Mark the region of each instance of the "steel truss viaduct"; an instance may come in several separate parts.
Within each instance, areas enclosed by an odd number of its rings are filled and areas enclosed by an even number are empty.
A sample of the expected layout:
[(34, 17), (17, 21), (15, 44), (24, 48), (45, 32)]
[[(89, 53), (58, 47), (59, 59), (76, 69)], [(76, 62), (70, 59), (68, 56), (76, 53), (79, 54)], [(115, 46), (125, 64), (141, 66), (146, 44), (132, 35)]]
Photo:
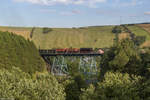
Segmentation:
[(94, 75), (97, 74), (99, 65), (98, 66), (98, 62), (99, 62), (102, 55), (103, 54), (93, 53), (66, 53), (68, 54), (64, 53), (52, 53), (46, 52), (46, 50), (42, 52), (40, 52), (40, 54), (42, 57), (50, 67), (51, 68), (48, 68), (52, 74), (57, 75), (65, 75), (69, 74), (69, 67), (68, 62), (72, 63), (77, 62), (78, 70), (82, 73), (90, 75)]

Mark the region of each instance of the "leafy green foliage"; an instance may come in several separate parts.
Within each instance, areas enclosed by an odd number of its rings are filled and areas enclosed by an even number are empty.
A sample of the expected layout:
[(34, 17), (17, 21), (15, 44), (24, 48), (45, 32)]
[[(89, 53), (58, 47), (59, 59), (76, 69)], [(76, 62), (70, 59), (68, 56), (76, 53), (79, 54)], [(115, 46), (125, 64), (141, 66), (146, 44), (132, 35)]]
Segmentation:
[(21, 36), (15, 35), (8, 32), (0, 32), (0, 68), (5, 68), (9, 70), (11, 70), (12, 66), (18, 67), (25, 72), (32, 73), (36, 73), (34, 72), (38, 71), (40, 72), (45, 70), (45, 64), (41, 57), (40, 58), (39, 53), (34, 44), (34, 43), (28, 40), (26, 40)]
[(141, 54), (142, 64), (142, 66), (144, 66), (141, 70), (141, 75), (144, 76), (148, 79), (150, 78), (150, 49), (149, 51), (145, 52), (147, 53)]
[(66, 100), (79, 100), (79, 97), (82, 92), (81, 89), (85, 89), (87, 86), (87, 84), (85, 78), (83, 74), (79, 72), (77, 61), (73, 61), (75, 62), (71, 62), (68, 64), (69, 72), (69, 78), (63, 82), (63, 84), (65, 88), (66, 96)]
[(150, 95), (149, 97), (150, 91), (150, 79), (148, 79), (148, 80), (143, 82), (141, 86), (141, 90), (140, 95), (142, 99), (143, 97), (143, 100), (150, 100)]
[(87, 88), (87, 85), (85, 79), (82, 74), (72, 74), (75, 76), (70, 76), (72, 77), (64, 82), (63, 83), (63, 84), (65, 88), (66, 96), (66, 100), (79, 100), (79, 97), (82, 92), (81, 89), (83, 89)]
[(125, 74), (117, 73), (107, 72), (104, 77), (104, 81), (98, 84), (98, 90), (97, 88), (98, 93), (96, 94), (98, 94), (98, 98), (101, 99), (106, 100), (110, 99), (108, 100), (133, 100), (131, 99), (136, 100), (140, 100), (138, 94), (136, 86), (137, 85), (139, 80), (140, 80), (140, 77), (134, 76), (130, 77), (129, 74)]
[(96, 98), (95, 90), (95, 86), (93, 86), (92, 84), (90, 85), (89, 86), (87, 89), (82, 89), (82, 93), (83, 92), (81, 96), (80, 94), (80, 100), (96, 100), (97, 96)]
[(66, 96), (66, 100), (79, 100), (79, 96), (81, 92), (79, 89), (79, 87), (77, 83), (78, 82), (76, 82), (73, 80), (67, 80), (62, 84), (64, 84)]
[(78, 64), (79, 60), (78, 60), (71, 62), (71, 60), (68, 64), (68, 69), (69, 73), (72, 77), (80, 73), (79, 71)]
[(139, 49), (134, 44), (134, 42), (128, 39), (126, 39), (116, 44), (107, 52), (106, 52), (102, 58), (101, 65), (100, 78), (99, 76), (100, 81), (94, 86), (95, 85), (91, 85), (86, 89), (82, 89), (82, 95), (80, 95), (80, 100), (150, 100), (150, 95), (149, 97), (150, 89), (150, 82), (149, 78), (150, 74), (150, 52), (148, 52), (140, 54)]
[(137, 50), (134, 45), (134, 44), (131, 40), (127, 39), (125, 40), (121, 40), (123, 41), (119, 42), (106, 53), (103, 57), (101, 63), (101, 73), (102, 77), (105, 73), (105, 72), (109, 71), (113, 71), (126, 72), (130, 74), (138, 74), (136, 75), (140, 74), (140, 70), (142, 66), (141, 65), (141, 60)]
[(3, 98), (14, 98), (16, 100), (65, 100), (65, 96), (64, 89), (57, 81), (53, 76), (47, 73), (39, 73), (35, 75), (33, 77), (26, 73), (22, 72), (19, 68), (13, 67), (11, 71), (9, 71), (5, 69), (0, 69), (0, 97)]
[(133, 41), (134, 41), (134, 43), (138, 46), (139, 46), (145, 42), (146, 40), (146, 36), (136, 36)]
[(112, 31), (112, 33), (118, 34), (122, 32), (121, 29), (121, 27), (119, 26), (115, 26)]
[(141, 77), (133, 76), (132, 74), (132, 78), (128, 75), (130, 74), (122, 74), (117, 72), (115, 73), (111, 72), (107, 72), (104, 77), (104, 78), (103, 82), (99, 82), (97, 86), (96, 85), (96, 89), (95, 87), (91, 85), (88, 89), (84, 90), (83, 89), (84, 93), (80, 96), (80, 100), (141, 100), (139, 94), (137, 86), (138, 86), (138, 82), (140, 81)]
[(114, 45), (107, 53), (106, 51), (103, 57), (102, 58), (101, 65), (100, 78), (99, 76), (100, 81), (97, 84), (99, 85), (91, 85), (86, 89), (82, 89), (82, 95), (80, 95), (80, 100), (150, 100), (150, 95), (149, 97), (150, 89), (150, 82), (149, 78), (150, 74), (150, 51), (145, 52), (147, 53), (142, 53), (140, 54), (139, 50), (132, 40), (126, 39), (127, 40), (123, 40)]

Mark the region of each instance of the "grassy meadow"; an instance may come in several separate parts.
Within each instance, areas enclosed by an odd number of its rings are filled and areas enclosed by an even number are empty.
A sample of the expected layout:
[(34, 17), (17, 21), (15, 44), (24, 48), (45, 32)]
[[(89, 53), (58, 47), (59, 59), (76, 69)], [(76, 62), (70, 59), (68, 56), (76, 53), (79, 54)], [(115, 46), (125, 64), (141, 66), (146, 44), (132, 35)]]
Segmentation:
[(137, 36), (145, 36), (146, 37), (146, 41), (149, 41), (150, 39), (150, 33), (140, 27), (139, 27), (135, 25), (133, 26), (126, 26)]
[(94, 26), (96, 27), (91, 27), (73, 28), (52, 28), (52, 31), (46, 34), (43, 34), (43, 28), (35, 28), (32, 38), (30, 38), (30, 34), (32, 30), (32, 27), (26, 27), (28, 28), (22, 27), (0, 27), (0, 31), (5, 31), (12, 32), (18, 35), (20, 35), (24, 37), (33, 41), (37, 47), (38, 48), (44, 49), (57, 48), (71, 48), (69, 47), (78, 48), (98, 48), (109, 47), (113, 45), (113, 41), (115, 37), (113, 33), (112, 34), (112, 30), (114, 26)]
[(147, 25), (143, 24), (137, 24), (139, 25), (129, 26), (127, 27), (137, 36), (145, 36), (146, 37), (146, 41), (139, 47), (150, 47), (150, 30), (149, 32), (150, 28), (149, 26), (150, 26), (148, 23)]
[[(26, 38), (31, 40), (35, 43), (36, 47), (42, 49), (61, 48), (71, 48), (69, 47), (78, 48), (99, 48), (110, 47), (114, 44), (113, 43), (115, 36), (112, 32), (112, 28), (113, 30), (114, 26), (99, 26), (76, 28), (52, 28), (52, 31), (49, 32), (44, 34), (43, 32), (43, 28), (38, 27), (37, 26), (33, 32), (33, 34), (32, 38), (30, 38), (30, 34), (32, 30), (32, 27), (2, 27), (1, 25), (0, 30), (1, 31), (5, 31), (12, 32), (18, 35), (20, 35)], [(142, 45), (146, 46), (150, 45), (150, 24), (137, 24), (139, 25), (127, 26), (136, 36), (146, 36), (146, 42)], [(127, 33), (122, 29), (122, 34), (119, 35), (119, 40), (129, 37), (129, 34)]]
[(136, 25), (142, 28), (144, 30), (148, 32), (149, 32), (149, 36), (150, 34), (150, 24), (138, 24), (140, 25)]
[(111, 32), (113, 27), (114, 26), (107, 26), (103, 27), (97, 27), (79, 28), (53, 28), (52, 31), (46, 34), (43, 34), (41, 28), (36, 28), (34, 32), (33, 37), (32, 39), (38, 48), (46, 49), (51, 48), (67, 48), (71, 47), (76, 48), (80, 48), (85, 47), (83, 48), (90, 47), (97, 48), (101, 47), (101, 48), (105, 47), (109, 47), (113, 45), (114, 34)]
[(6, 31), (14, 33), (18, 35), (20, 35), (27, 39), (30, 39), (30, 35), (32, 28), (18, 27), (7, 27), (1, 26), (0, 29), (0, 31), (4, 31), (5, 32)]

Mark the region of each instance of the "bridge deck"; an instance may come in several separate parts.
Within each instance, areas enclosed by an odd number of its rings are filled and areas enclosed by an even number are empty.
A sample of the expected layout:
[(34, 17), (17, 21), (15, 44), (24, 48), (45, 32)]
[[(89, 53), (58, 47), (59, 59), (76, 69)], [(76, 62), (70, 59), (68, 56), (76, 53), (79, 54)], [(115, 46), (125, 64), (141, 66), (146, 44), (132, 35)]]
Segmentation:
[(41, 56), (102, 56), (102, 54), (96, 53), (40, 53)]

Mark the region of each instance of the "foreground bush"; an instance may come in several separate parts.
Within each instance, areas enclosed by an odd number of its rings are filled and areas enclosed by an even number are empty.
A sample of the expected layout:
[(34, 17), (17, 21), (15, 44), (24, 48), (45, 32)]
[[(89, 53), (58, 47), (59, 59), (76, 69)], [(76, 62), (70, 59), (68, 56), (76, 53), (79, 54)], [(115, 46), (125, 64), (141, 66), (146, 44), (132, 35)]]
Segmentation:
[(11, 70), (11, 66), (20, 67), (21, 70), (25, 72), (31, 73), (35, 73), (37, 71), (44, 71), (45, 69), (45, 64), (41, 57), (40, 58), (39, 53), (35, 46), (33, 42), (25, 40), (22, 36), (17, 36), (19, 35), (12, 34), (8, 32), (0, 32), (0, 68), (4, 68), (10, 70)]
[(117, 73), (107, 72), (104, 77), (104, 78), (103, 82), (99, 82), (97, 86), (96, 85), (96, 89), (92, 84), (88, 89), (84, 90), (83, 89), (84, 93), (81, 95), (80, 100), (141, 100), (139, 94), (140, 91), (138, 91), (139, 87), (138, 89), (138, 83), (140, 79), (140, 77), (134, 76), (130, 77), (129, 74), (125, 74)]
[(82, 93), (81, 89), (85, 89), (87, 86), (85, 79), (83, 76), (83, 75), (75, 73), (77, 74), (75, 76), (71, 76), (70, 78), (66, 80), (62, 83), (65, 88), (66, 98), (66, 100), (79, 100), (80, 94), (82, 94)]
[(49, 73), (39, 74), (39, 73), (33, 77), (32, 77), (28, 74), (23, 72), (19, 69), (17, 68), (13, 68), (13, 70), (9, 71), (5, 69), (0, 69), (0, 97), (3, 98), (14, 98), (16, 100), (65, 100), (65, 96), (64, 89), (57, 81), (54, 77), (54, 76), (47, 74)]

